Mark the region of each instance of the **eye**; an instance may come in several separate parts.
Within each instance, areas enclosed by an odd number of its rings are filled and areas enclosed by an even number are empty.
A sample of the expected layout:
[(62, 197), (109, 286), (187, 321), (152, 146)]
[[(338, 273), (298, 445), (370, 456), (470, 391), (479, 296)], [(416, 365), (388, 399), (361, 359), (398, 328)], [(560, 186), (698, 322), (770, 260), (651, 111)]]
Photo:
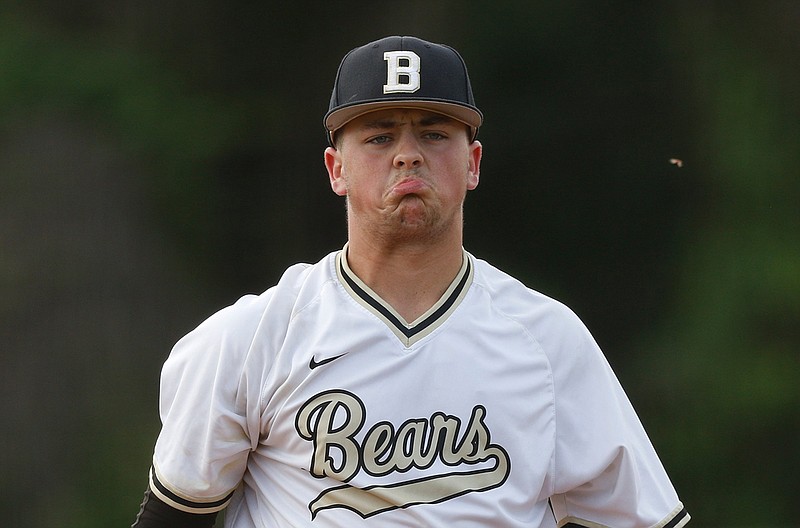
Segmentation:
[(424, 138), (431, 140), (439, 141), (440, 140), (446, 139), (447, 137), (446, 135), (440, 132), (428, 132), (424, 134)]
[(379, 144), (384, 144), (390, 141), (391, 137), (387, 135), (380, 135), (369, 138), (366, 143)]

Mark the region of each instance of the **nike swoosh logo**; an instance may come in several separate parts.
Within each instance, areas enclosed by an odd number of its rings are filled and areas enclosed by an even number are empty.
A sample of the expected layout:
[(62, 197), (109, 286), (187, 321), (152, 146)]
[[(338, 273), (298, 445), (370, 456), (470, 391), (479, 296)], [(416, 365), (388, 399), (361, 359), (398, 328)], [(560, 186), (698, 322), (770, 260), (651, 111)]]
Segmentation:
[(323, 359), (317, 362), (314, 357), (310, 358), (309, 367), (310, 369), (314, 369), (321, 366), (329, 363), (345, 355), (344, 353), (339, 355)]

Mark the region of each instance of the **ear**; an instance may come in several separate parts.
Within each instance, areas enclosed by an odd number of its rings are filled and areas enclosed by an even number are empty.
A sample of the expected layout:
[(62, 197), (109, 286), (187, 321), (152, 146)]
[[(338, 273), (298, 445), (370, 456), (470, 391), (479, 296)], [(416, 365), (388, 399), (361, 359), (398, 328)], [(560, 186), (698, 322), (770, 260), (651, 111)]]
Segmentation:
[(480, 170), (480, 164), (482, 156), (482, 145), (479, 141), (475, 140), (469, 146), (468, 170), (467, 181), (467, 190), (474, 190), (477, 186), (479, 182)]
[(331, 188), (337, 195), (342, 196), (347, 195), (347, 189), (342, 172), (342, 166), (341, 155), (339, 151), (332, 147), (326, 147), (324, 154), (324, 161), (329, 177)]

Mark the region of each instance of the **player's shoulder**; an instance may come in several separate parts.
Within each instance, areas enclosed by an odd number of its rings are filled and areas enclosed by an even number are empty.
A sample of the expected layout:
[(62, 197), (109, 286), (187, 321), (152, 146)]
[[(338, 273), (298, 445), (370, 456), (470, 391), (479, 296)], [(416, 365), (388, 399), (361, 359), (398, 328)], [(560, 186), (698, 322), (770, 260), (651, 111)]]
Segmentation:
[(535, 344), (536, 349), (545, 354), (556, 372), (569, 372), (571, 365), (579, 364), (589, 357), (600, 359), (602, 354), (588, 328), (573, 310), (562, 302), (529, 287), (516, 278), (484, 261), (475, 258), (476, 267), (474, 283), (489, 304), (495, 316), (514, 321), (519, 327)]
[(253, 337), (262, 325), (269, 324), (276, 326), (287, 323), (297, 309), (316, 295), (326, 282), (330, 282), (333, 258), (333, 253), (314, 264), (300, 263), (289, 266), (275, 284), (259, 294), (244, 294), (233, 303), (215, 312), (204, 320), (200, 325), (187, 336), (200, 335), (213, 340), (224, 340), (231, 344), (238, 343), (244, 344)]
[(472, 256), (475, 267), (475, 274), (474, 283), (487, 297), (495, 309), (511, 318), (523, 320), (547, 318), (558, 318), (570, 322), (580, 324), (580, 320), (572, 309), (562, 302), (525, 284), (521, 280), (485, 261)]

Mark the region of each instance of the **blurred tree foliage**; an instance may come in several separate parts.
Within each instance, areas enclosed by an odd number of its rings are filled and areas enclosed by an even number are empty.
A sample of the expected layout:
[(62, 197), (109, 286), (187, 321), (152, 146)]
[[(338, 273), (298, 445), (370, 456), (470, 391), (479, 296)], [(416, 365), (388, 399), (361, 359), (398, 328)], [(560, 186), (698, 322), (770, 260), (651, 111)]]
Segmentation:
[(343, 203), (328, 190), (321, 154), (326, 142), (321, 124), (338, 60), (352, 47), (387, 34), (413, 34), (454, 45), (466, 57), (486, 123), (480, 134), (485, 149), (481, 187), (467, 199), (466, 248), (573, 307), (593, 330), (626, 387), (697, 526), (790, 526), (800, 515), (790, 484), (800, 469), (800, 393), (794, 383), (800, 371), (800, 98), (800, 9), (796, 2), (542, 2), (410, 1), (397, 8), (352, 2), (118, 2), (34, 0), (7, 4), (0, 12), (0, 371), (2, 375), (0, 481), (4, 517), (10, 526), (87, 528), (130, 524), (140, 499), (158, 424), (156, 403), (159, 368), (173, 342), (206, 316), (241, 294), (266, 289), (289, 263), (316, 260), (345, 242)]

